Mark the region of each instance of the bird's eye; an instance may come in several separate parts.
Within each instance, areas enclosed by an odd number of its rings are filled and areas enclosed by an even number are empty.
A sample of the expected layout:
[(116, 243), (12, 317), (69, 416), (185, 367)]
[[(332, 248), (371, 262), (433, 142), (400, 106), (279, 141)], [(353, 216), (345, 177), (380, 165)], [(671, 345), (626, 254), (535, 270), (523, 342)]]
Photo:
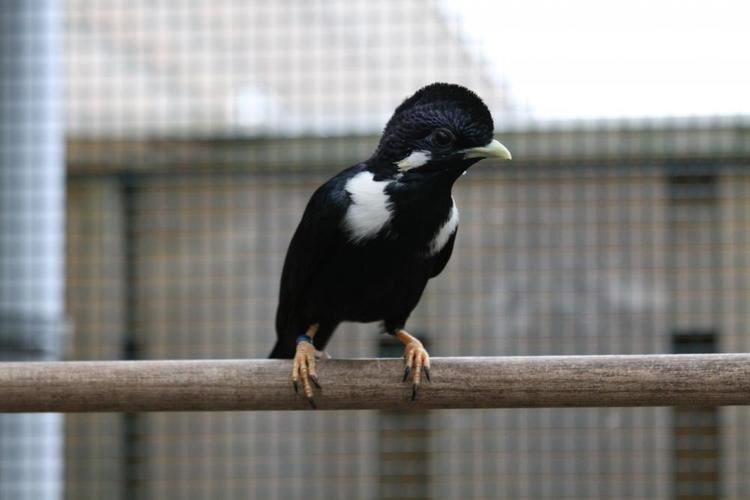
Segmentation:
[(445, 128), (438, 128), (432, 132), (431, 136), (431, 140), (433, 144), (437, 146), (444, 147), (452, 145), (455, 141), (455, 137), (453, 133), (449, 130)]

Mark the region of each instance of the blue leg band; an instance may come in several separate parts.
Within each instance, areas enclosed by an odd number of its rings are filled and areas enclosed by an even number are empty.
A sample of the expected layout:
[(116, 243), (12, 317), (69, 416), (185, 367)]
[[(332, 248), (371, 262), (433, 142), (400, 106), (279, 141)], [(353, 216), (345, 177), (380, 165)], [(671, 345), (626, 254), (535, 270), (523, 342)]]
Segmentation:
[(313, 340), (310, 336), (306, 335), (301, 335), (297, 337), (296, 342), (298, 344), (301, 342), (307, 342), (311, 344), (313, 344)]

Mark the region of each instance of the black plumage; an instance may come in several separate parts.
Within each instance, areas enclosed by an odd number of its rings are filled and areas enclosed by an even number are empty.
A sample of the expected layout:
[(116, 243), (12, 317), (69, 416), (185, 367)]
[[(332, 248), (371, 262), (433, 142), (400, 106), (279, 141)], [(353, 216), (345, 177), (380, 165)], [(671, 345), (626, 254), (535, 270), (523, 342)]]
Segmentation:
[(492, 137), (494, 127), (490, 112), (477, 95), (458, 85), (436, 83), (420, 89), (397, 108), (385, 128), (378, 146), (371, 158), (339, 173), (317, 189), (310, 200), (290, 244), (283, 269), (276, 320), (277, 342), (271, 354), (273, 358), (294, 358), (298, 337), (315, 324), (319, 325), (312, 339), (316, 349), (324, 349), (338, 324), (343, 321), (369, 322), (382, 321), (386, 332), (393, 334), (402, 329), (429, 281), (444, 269), (452, 253), (457, 230), (458, 214), (451, 195), (452, 185), (472, 164), (487, 156), (510, 158), (508, 151)]

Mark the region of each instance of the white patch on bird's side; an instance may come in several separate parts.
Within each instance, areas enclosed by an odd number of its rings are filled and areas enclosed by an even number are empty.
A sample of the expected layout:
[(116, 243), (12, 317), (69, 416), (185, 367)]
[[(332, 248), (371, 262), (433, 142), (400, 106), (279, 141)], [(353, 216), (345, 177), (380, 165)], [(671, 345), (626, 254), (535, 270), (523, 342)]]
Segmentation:
[(373, 172), (364, 171), (351, 178), (346, 184), (345, 188), (351, 197), (351, 201), (344, 218), (345, 227), (350, 235), (350, 240), (355, 243), (376, 236), (386, 225), (390, 221), (392, 214), (392, 206), (391, 201), (385, 192), (385, 188), (392, 181), (375, 181)]
[(440, 228), (430, 243), (428, 251), (428, 256), (433, 256), (439, 253), (445, 246), (450, 238), (456, 232), (459, 221), (459, 212), (455, 204), (453, 202), (449, 215), (447, 219)]
[(401, 171), (407, 171), (411, 169), (419, 167), (427, 163), (431, 158), (431, 154), (429, 151), (421, 150), (411, 152), (408, 156), (401, 160), (395, 163)]

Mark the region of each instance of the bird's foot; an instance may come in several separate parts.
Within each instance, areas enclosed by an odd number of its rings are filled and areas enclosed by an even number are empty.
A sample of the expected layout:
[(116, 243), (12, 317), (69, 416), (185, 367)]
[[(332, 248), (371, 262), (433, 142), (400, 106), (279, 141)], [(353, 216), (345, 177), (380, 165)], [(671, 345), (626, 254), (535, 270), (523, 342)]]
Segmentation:
[(325, 351), (320, 351), (316, 350), (315, 353), (315, 358), (318, 360), (327, 360), (331, 359), (331, 358), (330, 354)]
[(405, 363), (405, 369), (402, 381), (406, 382), (410, 375), (412, 376), (412, 400), (416, 400), (417, 395), (422, 379), (423, 373), (427, 381), (430, 381), (430, 357), (428, 353), (421, 342), (413, 337), (409, 336), (410, 338), (405, 343), (404, 359)]
[(321, 389), (315, 367), (316, 350), (310, 342), (302, 341), (297, 344), (296, 351), (293, 363), (292, 378), (292, 382), (295, 392), (299, 394), (299, 382), (301, 381), (302, 387), (304, 394), (312, 408), (316, 409), (317, 407), (313, 397), (314, 394), (312, 384)]

